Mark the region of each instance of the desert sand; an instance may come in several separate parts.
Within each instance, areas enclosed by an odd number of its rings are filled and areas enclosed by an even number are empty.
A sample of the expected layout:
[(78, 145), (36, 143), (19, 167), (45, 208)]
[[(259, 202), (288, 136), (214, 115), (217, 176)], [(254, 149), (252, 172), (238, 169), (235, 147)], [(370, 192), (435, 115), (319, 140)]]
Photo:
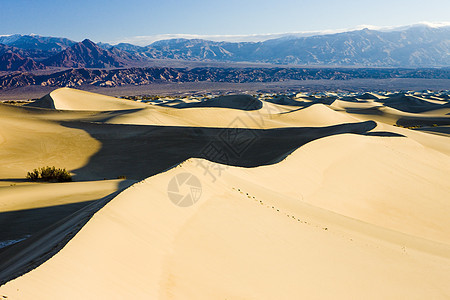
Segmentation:
[[(299, 94), (261, 99), (246, 95), (224, 96), (202, 102), (180, 101), (173, 105), (142, 103), (65, 88), (54, 91), (29, 106), (0, 105), (0, 296), (9, 299), (391, 299), (450, 299), (450, 102), (447, 96), (437, 93), (375, 93), (342, 97)], [(64, 167), (72, 172), (74, 181), (66, 183), (30, 183), (24, 179), (27, 171), (45, 165)]]

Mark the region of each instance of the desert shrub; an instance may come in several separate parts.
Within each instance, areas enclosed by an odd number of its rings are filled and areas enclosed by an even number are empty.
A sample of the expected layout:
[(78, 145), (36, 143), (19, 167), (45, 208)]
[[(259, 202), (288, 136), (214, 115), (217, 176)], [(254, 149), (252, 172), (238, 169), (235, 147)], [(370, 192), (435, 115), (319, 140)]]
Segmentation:
[(27, 174), (26, 178), (32, 181), (36, 181), (57, 182), (65, 182), (72, 181), (72, 177), (70, 173), (65, 169), (61, 169), (47, 166), (48, 167), (45, 167), (39, 168), (27, 173)]
[(35, 168), (32, 172), (28, 172), (26, 178), (32, 181), (37, 181), (39, 178), (39, 171), (36, 169)]

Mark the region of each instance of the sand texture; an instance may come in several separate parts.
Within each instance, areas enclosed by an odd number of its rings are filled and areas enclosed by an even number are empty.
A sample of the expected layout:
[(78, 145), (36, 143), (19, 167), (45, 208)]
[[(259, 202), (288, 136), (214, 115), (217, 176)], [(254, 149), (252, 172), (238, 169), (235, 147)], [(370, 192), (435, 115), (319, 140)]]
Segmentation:
[[(299, 94), (264, 97), (237, 95), (202, 100), (181, 99), (143, 103), (65, 88), (54, 91), (28, 106), (0, 105), (0, 298), (13, 299), (450, 299), (450, 103), (447, 95), (436, 93), (370, 93), (348, 96)], [(65, 183), (32, 183), (25, 180), (26, 172), (45, 165), (63, 167), (72, 172), (74, 181)]]

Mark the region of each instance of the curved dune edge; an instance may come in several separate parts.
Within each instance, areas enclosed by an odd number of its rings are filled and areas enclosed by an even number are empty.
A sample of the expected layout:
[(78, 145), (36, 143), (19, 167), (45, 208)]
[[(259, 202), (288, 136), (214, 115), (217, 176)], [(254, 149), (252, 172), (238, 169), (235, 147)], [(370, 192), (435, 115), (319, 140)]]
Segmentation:
[(137, 102), (119, 99), (117, 98), (75, 89), (67, 88), (58, 88), (29, 106), (62, 110), (87, 111), (101, 111), (135, 109), (140, 109), (146, 107), (147, 105)]
[(258, 110), (249, 111), (245, 111), (227, 108), (218, 108), (214, 107), (201, 109), (197, 108), (190, 108), (178, 109), (166, 107), (151, 106), (143, 110), (115, 116), (107, 120), (107, 123), (118, 124), (143, 125), (184, 126), (215, 127), (230, 127), (239, 125), (239, 127), (255, 129), (265, 129), (286, 127), (309, 126), (326, 126), (347, 123), (357, 122), (357, 119), (345, 114), (333, 110), (322, 104), (315, 104), (305, 109), (299, 110), (275, 104), (264, 102), (262, 108)]
[(100, 147), (100, 143), (83, 130), (68, 128), (60, 125), (58, 121), (50, 120), (55, 116), (52, 111), (37, 111), (29, 108), (15, 107), (9, 107), (5, 105), (0, 105), (0, 136), (4, 138), (0, 151), (0, 178), (13, 179), (24, 178), (28, 171), (48, 165), (53, 166), (63, 166), (68, 169), (76, 169), (84, 165), (88, 162), (90, 156), (97, 152)]
[[(287, 297), (343, 298), (371, 295), (376, 298), (421, 298), (425, 297), (444, 298), (450, 295), (448, 284), (450, 243), (426, 240), (417, 235), (427, 224), (416, 225), (416, 235), (400, 233), (391, 226), (374, 225), (362, 215), (349, 217), (316, 206), (321, 196), (312, 196), (315, 184), (328, 189), (334, 186), (326, 178), (334, 168), (342, 168), (342, 151), (326, 151), (333, 145), (353, 144), (356, 152), (362, 146), (379, 151), (383, 148), (395, 147), (400, 150), (399, 157), (386, 158), (386, 162), (397, 161), (397, 165), (379, 188), (390, 189), (396, 185), (392, 180), (406, 171), (419, 176), (427, 167), (417, 171), (418, 164), (409, 165), (398, 158), (418, 150), (401, 145), (405, 140), (344, 135), (325, 138), (311, 143), (295, 152), (284, 161), (276, 165), (249, 169), (216, 165), (224, 170), (214, 180), (205, 170), (208, 160), (190, 159), (177, 167), (136, 184), (121, 193), (96, 214), (66, 246), (52, 258), (34, 270), (0, 287), (0, 294), (23, 299), (68, 298), (191, 298), (242, 298), (271, 299), (282, 296)], [(171, 179), (181, 173), (189, 173), (199, 178), (203, 189), (200, 200), (192, 206), (182, 208), (173, 204), (168, 197), (167, 188)], [(309, 157), (321, 149), (333, 157), (322, 162), (323, 166), (315, 166)], [(396, 201), (399, 216), (409, 207), (407, 202), (415, 199), (403, 200), (394, 192), (390, 201)], [(377, 174), (369, 174), (365, 164), (358, 166), (358, 177), (376, 178)], [(436, 204), (431, 213), (437, 216), (448, 207), (448, 200)], [(432, 151), (427, 155), (437, 155), (427, 168), (436, 167), (447, 159)], [(430, 192), (433, 199), (438, 199), (439, 193), (449, 192), (445, 184)], [(352, 203), (357, 205), (362, 200), (354, 195), (344, 207)], [(431, 176), (431, 182), (444, 174), (432, 174), (425, 171), (424, 177)], [(390, 214), (382, 213), (377, 216), (383, 221), (389, 221)], [(384, 170), (385, 163), (379, 156), (380, 169)], [(345, 191), (337, 190), (337, 196), (345, 196)], [(425, 184), (419, 179), (415, 179), (415, 184)], [(366, 187), (355, 185), (360, 192)], [(415, 224), (406, 220), (406, 225), (410, 226)], [(354, 156), (355, 152), (348, 152), (347, 156)], [(352, 212), (358, 214), (358, 206)]]

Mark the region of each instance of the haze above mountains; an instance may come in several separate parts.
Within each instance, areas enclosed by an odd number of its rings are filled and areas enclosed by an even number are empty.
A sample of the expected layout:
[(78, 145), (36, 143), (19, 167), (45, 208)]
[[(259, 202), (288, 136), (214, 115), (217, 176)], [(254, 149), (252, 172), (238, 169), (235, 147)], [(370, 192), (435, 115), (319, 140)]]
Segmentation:
[(308, 66), (351, 67), (403, 67), (412, 68), (435, 67), (450, 67), (450, 26), (438, 27), (419, 25), (389, 31), (381, 31), (365, 29), (332, 34), (309, 36), (289, 36), (258, 42), (222, 42), (197, 39), (174, 39), (157, 41), (147, 46), (140, 46), (124, 43), (113, 45), (102, 43), (96, 44), (87, 39), (78, 43), (67, 38), (45, 37), (34, 35), (20, 35), (0, 36), (0, 71), (32, 71), (41, 69), (64, 68), (121, 68), (133, 66), (141, 66), (154, 59), (191, 61), (242, 62), (280, 64)]

